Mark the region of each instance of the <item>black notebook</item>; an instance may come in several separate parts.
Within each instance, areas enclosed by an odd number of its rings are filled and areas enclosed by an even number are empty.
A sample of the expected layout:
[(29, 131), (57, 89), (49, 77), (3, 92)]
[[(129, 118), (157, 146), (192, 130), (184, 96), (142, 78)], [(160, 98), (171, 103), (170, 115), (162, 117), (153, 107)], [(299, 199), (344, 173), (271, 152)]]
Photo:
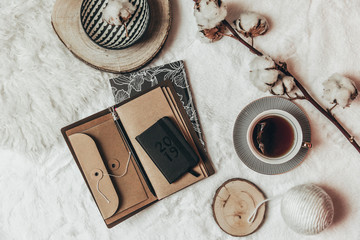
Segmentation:
[(153, 125), (135, 138), (140, 144), (165, 177), (169, 183), (172, 183), (184, 174), (192, 169), (199, 162), (199, 158), (172, 121), (167, 116), (159, 120)]

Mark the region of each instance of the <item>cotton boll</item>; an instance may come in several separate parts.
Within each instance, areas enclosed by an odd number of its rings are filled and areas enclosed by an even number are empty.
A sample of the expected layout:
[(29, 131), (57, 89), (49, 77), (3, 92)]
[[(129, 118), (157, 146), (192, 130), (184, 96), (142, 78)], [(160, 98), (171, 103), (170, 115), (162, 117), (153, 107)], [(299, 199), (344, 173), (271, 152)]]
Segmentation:
[(281, 80), (278, 80), (271, 89), (271, 93), (275, 95), (284, 95), (285, 91), (283, 83)]
[(226, 5), (221, 2), (222, 1), (216, 0), (199, 0), (201, 1), (196, 1), (195, 6), (194, 15), (200, 30), (209, 29), (211, 29), (219, 25), (225, 18), (227, 14), (227, 12)]
[(108, 5), (105, 8), (103, 12), (103, 20), (105, 20), (108, 24), (115, 25), (122, 25), (122, 23), (119, 18), (119, 14), (120, 8), (119, 6), (122, 6), (116, 1), (109, 1)]
[(340, 85), (342, 87), (353, 91), (356, 90), (355, 83), (350, 79), (339, 74), (335, 73), (332, 77), (333, 77), (337, 78)]
[(280, 72), (279, 71), (275, 69), (275, 62), (268, 56), (263, 55), (265, 56), (259, 56), (255, 57), (250, 63), (249, 66), (250, 70), (251, 68), (249, 78), (250, 76), (250, 81), (260, 90), (265, 92), (266, 91), (271, 89), (271, 88), (278, 79), (279, 74)]
[(266, 69), (275, 68), (275, 63), (269, 56), (265, 55), (261, 56), (257, 56), (250, 62), (249, 67), (251, 70), (260, 69)]
[(261, 91), (265, 92), (271, 89), (271, 86), (277, 81), (278, 77), (278, 71), (273, 69), (269, 70), (262, 69), (258, 69), (256, 70), (250, 71), (249, 77), (251, 82)]
[(270, 90), (272, 94), (277, 95), (283, 95), (286, 93), (290, 93), (295, 87), (295, 85), (294, 78), (290, 76), (286, 76), (283, 74), (279, 74), (277, 82), (272, 86), (271, 90)]
[[(194, 14), (200, 33), (205, 37), (210, 40), (206, 42), (213, 42), (221, 39), (226, 29), (222, 22), (226, 18), (227, 12), (226, 5), (221, 2), (221, 0), (194, 0), (195, 2)], [(205, 39), (199, 38), (203, 41)]]
[(129, 20), (130, 18), (134, 13), (136, 9), (136, 7), (129, 2), (127, 0), (126, 3), (123, 4), (123, 7), (120, 11), (120, 17), (125, 21)]
[(202, 31), (197, 31), (196, 33), (196, 37), (203, 43), (211, 43), (214, 42), (210, 39), (206, 37)]
[(129, 0), (109, 0), (109, 1), (106, 7), (104, 8), (103, 13), (103, 20), (112, 25), (121, 25), (129, 19), (135, 11), (136, 7), (129, 2)]
[(221, 39), (223, 36), (223, 34), (222, 34), (225, 30), (225, 26), (222, 24), (221, 24), (216, 27), (210, 29), (206, 29), (202, 30), (199, 32), (202, 36), (200, 37), (205, 38), (209, 39), (208, 40), (207, 42), (211, 42), (210, 43)]
[(285, 92), (288, 93), (292, 91), (295, 87), (295, 82), (293, 77), (289, 76), (284, 76), (282, 79), (283, 84), (285, 88)]
[(351, 101), (350, 98), (351, 100), (351, 93), (349, 91), (345, 90), (340, 90), (337, 92), (336, 101), (337, 103), (344, 108), (347, 106), (349, 106)]
[(267, 31), (269, 26), (267, 21), (265, 17), (256, 13), (252, 12), (244, 12), (246, 13), (241, 13), (238, 19), (234, 21), (237, 31), (244, 35), (246, 37), (255, 37), (261, 35), (262, 35)]
[(336, 97), (336, 91), (331, 90), (333, 89), (337, 89), (338, 87), (336, 81), (328, 81), (330, 80), (323, 82), (324, 91), (323, 94), (323, 98), (328, 101), (332, 103)]
[(354, 83), (352, 80), (337, 73), (335, 73), (326, 81), (323, 84), (324, 87), (323, 98), (331, 103), (336, 103), (340, 105), (340, 106), (344, 108), (350, 105), (352, 100), (353, 100), (357, 97), (358, 93), (358, 92)]

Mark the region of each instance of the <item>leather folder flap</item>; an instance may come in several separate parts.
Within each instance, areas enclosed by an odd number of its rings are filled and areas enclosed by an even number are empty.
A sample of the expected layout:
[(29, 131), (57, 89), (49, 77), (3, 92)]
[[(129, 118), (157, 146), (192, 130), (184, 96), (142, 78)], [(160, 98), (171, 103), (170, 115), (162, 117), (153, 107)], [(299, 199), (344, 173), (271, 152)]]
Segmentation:
[(91, 137), (86, 134), (80, 133), (76, 133), (69, 136), (69, 139), (79, 162), (92, 193), (95, 200), (104, 219), (111, 217), (116, 211), (119, 205), (119, 198), (112, 182), (109, 176), (106, 168), (103, 161), (95, 142)]

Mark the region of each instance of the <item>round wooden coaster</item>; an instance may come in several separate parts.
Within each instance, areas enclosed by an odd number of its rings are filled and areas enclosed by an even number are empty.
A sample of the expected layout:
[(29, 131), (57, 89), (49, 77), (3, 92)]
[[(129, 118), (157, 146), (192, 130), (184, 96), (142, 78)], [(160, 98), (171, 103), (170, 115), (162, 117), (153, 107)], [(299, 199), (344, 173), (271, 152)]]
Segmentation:
[(251, 223), (248, 222), (248, 218), (259, 203), (265, 199), (265, 197), (261, 190), (254, 184), (244, 179), (236, 178), (235, 179), (231, 179), (222, 184), (217, 190), (214, 197), (212, 207), (215, 220), (221, 229), (225, 232), (233, 236), (246, 236), (256, 231), (263, 221), (265, 216), (266, 205), (264, 204), (259, 208), (255, 220)]
[(122, 73), (134, 71), (142, 67), (154, 58), (156, 54), (160, 51), (166, 40), (169, 32), (171, 23), (170, 10), (170, 4), (169, 0), (148, 0), (150, 8), (150, 18), (148, 27), (145, 33), (137, 43), (125, 49), (117, 50), (106, 49), (95, 44), (86, 34), (80, 21), (80, 9), (83, 0), (57, 0), (54, 6), (52, 14), (52, 24), (55, 31), (59, 38), (74, 55), (89, 65), (100, 70), (116, 73)]

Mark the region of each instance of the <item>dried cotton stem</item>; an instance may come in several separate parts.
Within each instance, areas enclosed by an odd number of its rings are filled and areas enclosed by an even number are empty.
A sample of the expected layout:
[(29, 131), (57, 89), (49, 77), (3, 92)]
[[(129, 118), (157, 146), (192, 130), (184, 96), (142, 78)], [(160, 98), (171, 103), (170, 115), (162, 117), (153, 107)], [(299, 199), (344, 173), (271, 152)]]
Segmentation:
[[(304, 99), (308, 101), (326, 117), (329, 121), (335, 125), (346, 138), (355, 148), (360, 154), (360, 147), (352, 135), (348, 132), (347, 131), (330, 112), (326, 110), (319, 104), (317, 102), (308, 92), (303, 86), (286, 68), (286, 64), (279, 64), (275, 63), (276, 69), (280, 71), (287, 76), (289, 76), (293, 78), (296, 85), (303, 95)], [(226, 28), (228, 28), (235, 38), (249, 49), (250, 51), (258, 56), (263, 56), (264, 54), (249, 44), (244, 40), (240, 37), (240, 36), (230, 24), (230, 23), (223, 19), (223, 23)], [(298, 98), (301, 99), (303, 98)]]

